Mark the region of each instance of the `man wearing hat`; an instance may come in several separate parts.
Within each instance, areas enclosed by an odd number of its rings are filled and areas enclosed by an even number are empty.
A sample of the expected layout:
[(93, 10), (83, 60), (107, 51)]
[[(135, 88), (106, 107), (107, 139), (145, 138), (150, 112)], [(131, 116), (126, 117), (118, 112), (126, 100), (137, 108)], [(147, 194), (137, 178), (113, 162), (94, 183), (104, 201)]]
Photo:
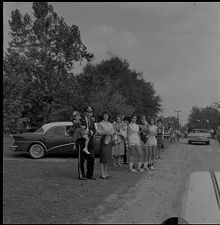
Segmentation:
[[(95, 133), (95, 125), (93, 120), (91, 120), (92, 115), (93, 117), (93, 113), (94, 109), (90, 106), (86, 106), (88, 107), (84, 108), (84, 115), (82, 115), (81, 120), (82, 125), (84, 126), (88, 133), (89, 141), (88, 148), (88, 152), (89, 150), (90, 154), (85, 153), (83, 150), (85, 146), (85, 139), (83, 138), (78, 138), (76, 141), (76, 146), (78, 154), (78, 169), (79, 179), (83, 180), (90, 179), (95, 180), (94, 176), (93, 178), (94, 167), (95, 155), (93, 147), (93, 139), (92, 137)], [(87, 170), (85, 175), (85, 169), (84, 165), (85, 163), (85, 159), (87, 162)]]

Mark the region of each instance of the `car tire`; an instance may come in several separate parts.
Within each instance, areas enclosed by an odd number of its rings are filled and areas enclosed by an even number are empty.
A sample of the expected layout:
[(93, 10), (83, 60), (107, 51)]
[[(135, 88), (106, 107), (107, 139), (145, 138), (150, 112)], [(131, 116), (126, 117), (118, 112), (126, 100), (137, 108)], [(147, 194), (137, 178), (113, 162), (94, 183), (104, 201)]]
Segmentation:
[(34, 144), (30, 146), (29, 153), (32, 158), (37, 159), (44, 158), (45, 154), (45, 151), (44, 147), (40, 144)]
[(188, 144), (191, 144), (193, 142), (189, 141), (188, 140)]
[(207, 145), (210, 145), (210, 142), (206, 142)]

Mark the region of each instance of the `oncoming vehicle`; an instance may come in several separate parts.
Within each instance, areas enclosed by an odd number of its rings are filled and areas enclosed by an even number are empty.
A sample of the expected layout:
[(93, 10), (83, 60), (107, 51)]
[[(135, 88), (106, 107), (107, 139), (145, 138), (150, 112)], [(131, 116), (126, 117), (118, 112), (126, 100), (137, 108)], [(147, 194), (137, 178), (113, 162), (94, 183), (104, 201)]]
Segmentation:
[[(37, 159), (44, 158), (47, 153), (55, 152), (58, 153), (71, 153), (76, 154), (76, 150), (74, 140), (68, 132), (68, 130), (73, 125), (71, 121), (66, 121), (64, 122), (53, 122), (45, 124), (41, 127), (35, 132), (31, 132), (19, 134), (10, 134), (12, 140), (12, 144), (9, 148), (16, 152), (27, 152), (32, 158)], [(99, 154), (100, 137), (95, 135), (93, 139), (95, 148), (95, 154)]]
[(193, 129), (192, 132), (191, 131), (188, 135), (188, 143), (190, 144), (194, 142), (203, 142), (209, 145), (211, 140), (211, 136), (210, 132), (206, 129)]
[(220, 171), (208, 170), (210, 171), (199, 171), (191, 173), (186, 183), (184, 192), (180, 208), (179, 217), (171, 217), (166, 220), (161, 224), (220, 224)]

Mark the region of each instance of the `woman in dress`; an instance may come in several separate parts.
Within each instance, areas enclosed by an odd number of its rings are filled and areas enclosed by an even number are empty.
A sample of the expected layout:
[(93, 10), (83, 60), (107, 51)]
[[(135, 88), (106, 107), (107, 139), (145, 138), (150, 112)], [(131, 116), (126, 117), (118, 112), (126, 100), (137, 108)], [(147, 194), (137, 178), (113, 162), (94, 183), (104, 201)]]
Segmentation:
[(176, 141), (176, 136), (174, 127), (173, 125), (170, 129), (170, 142), (173, 143)]
[(155, 158), (155, 157), (157, 146), (157, 141), (156, 137), (157, 133), (157, 126), (155, 124), (155, 119), (153, 118), (151, 118), (149, 122), (150, 122), (148, 132), (149, 130), (149, 134), (147, 142), (149, 155), (149, 166), (148, 164), (149, 169), (154, 170), (154, 164), (153, 166)]
[(157, 148), (157, 159), (160, 159), (160, 155), (162, 148), (164, 145), (164, 127), (161, 119), (158, 119), (157, 123), (158, 122), (157, 140), (158, 143)]
[(144, 172), (145, 171), (141, 168), (142, 162), (141, 158), (142, 156), (141, 145), (141, 141), (139, 131), (140, 131), (139, 126), (136, 122), (137, 121), (137, 117), (136, 115), (132, 115), (131, 117), (131, 121), (129, 125), (128, 126), (128, 137), (129, 155), (129, 170), (133, 172), (136, 172), (137, 170), (136, 171), (133, 167), (134, 163), (133, 162), (135, 156), (135, 152), (137, 155), (138, 167), (138, 171)]
[(117, 116), (115, 122), (113, 123), (113, 127), (115, 131), (114, 138), (115, 136), (115, 143), (113, 143), (112, 149), (113, 161), (113, 165), (116, 167), (122, 167), (122, 157), (124, 154), (124, 140), (123, 133), (122, 128), (123, 130), (122, 123), (122, 118), (119, 116)]
[(114, 133), (114, 129), (112, 124), (109, 121), (109, 114), (106, 110), (102, 115), (102, 121), (98, 124), (97, 129), (97, 133), (98, 135), (102, 135), (101, 139), (100, 148), (100, 163), (101, 173), (100, 177), (103, 179), (110, 178), (110, 176), (108, 173), (108, 164), (112, 162), (112, 137)]
[(149, 170), (148, 166), (149, 158), (148, 148), (147, 144), (148, 134), (148, 127), (149, 125), (147, 121), (145, 116), (143, 115), (141, 118), (139, 126), (140, 128), (140, 133), (142, 149), (143, 156), (143, 160), (144, 168), (145, 170)]

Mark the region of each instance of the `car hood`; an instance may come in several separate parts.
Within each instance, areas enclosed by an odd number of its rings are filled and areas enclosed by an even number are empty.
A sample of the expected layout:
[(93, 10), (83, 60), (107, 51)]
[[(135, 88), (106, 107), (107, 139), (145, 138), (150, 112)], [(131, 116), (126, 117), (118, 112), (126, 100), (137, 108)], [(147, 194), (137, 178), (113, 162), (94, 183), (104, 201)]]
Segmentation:
[(219, 191), (220, 177), (220, 172), (218, 171), (213, 172), (216, 178), (217, 183), (214, 186), (211, 172), (207, 171), (201, 171), (199, 172), (194, 172), (190, 175), (186, 185), (186, 187), (182, 203), (182, 209), (181, 207), (180, 217), (186, 220), (190, 224), (196, 223), (200, 224), (205, 223), (213, 223), (220, 224), (220, 214), (219, 201), (219, 197), (216, 192), (216, 187)]

